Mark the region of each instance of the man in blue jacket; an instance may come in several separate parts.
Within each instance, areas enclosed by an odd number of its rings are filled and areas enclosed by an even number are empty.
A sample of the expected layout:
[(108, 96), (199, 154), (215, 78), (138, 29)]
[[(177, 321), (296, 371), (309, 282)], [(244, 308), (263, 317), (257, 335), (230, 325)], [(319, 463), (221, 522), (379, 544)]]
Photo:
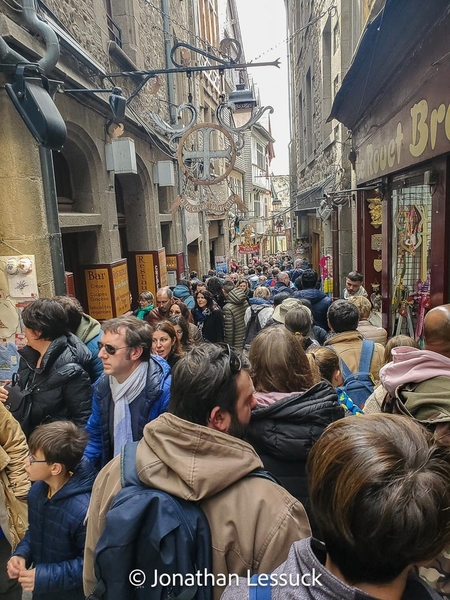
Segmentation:
[(168, 363), (158, 356), (150, 354), (152, 343), (152, 331), (149, 324), (132, 316), (123, 316), (104, 322), (102, 326), (103, 334), (99, 343), (99, 356), (103, 363), (104, 373), (95, 386), (92, 404), (92, 413), (87, 424), (86, 429), (90, 436), (85, 455), (99, 467), (103, 466), (119, 453), (125, 442), (141, 440), (144, 425), (167, 410), (170, 394), (171, 375)]
[(309, 300), (311, 304), (311, 308), (315, 325), (319, 326), (329, 332), (329, 328), (327, 318), (327, 312), (329, 307), (332, 302), (332, 298), (328, 297), (323, 291), (315, 288), (318, 281), (318, 273), (313, 269), (305, 269), (301, 276), (302, 290), (298, 291), (293, 294), (293, 298), (301, 298)]

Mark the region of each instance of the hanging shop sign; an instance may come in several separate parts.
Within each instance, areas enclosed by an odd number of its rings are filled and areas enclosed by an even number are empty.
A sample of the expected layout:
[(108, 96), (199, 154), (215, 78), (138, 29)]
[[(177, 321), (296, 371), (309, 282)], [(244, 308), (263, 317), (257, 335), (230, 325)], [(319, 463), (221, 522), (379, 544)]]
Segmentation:
[(239, 245), (239, 253), (244, 254), (259, 254), (259, 244), (255, 244), (249, 246), (243, 245)]
[[(433, 74), (417, 82), (416, 92), (412, 101), (402, 108), (401, 98), (392, 98), (391, 94), (386, 93), (383, 100), (378, 103), (370, 118), (365, 121), (363, 126), (354, 134), (354, 138), (358, 157), (356, 165), (357, 182), (361, 183), (402, 169), (450, 151), (450, 105), (447, 88), (443, 83), (449, 75), (449, 66), (442, 69), (436, 69)], [(396, 103), (401, 107), (395, 115), (383, 125), (378, 125), (392, 110), (392, 105)], [(416, 81), (418, 74), (411, 74), (411, 81)], [(424, 82), (419, 88), (420, 81)]]

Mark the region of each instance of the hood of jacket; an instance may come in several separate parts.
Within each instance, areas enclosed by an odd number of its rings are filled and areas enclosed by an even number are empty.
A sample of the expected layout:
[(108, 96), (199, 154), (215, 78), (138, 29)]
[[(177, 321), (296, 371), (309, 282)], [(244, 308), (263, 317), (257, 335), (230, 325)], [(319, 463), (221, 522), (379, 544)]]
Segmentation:
[(384, 366), (380, 370), (380, 379), (384, 388), (393, 396), (397, 388), (406, 384), (415, 383), (419, 383), (431, 378), (441, 376), (450, 377), (450, 359), (442, 355), (432, 351), (418, 349), (410, 347), (398, 347), (392, 349), (392, 361)]
[(86, 344), (101, 333), (101, 326), (99, 322), (87, 314), (83, 313), (82, 317), (81, 322), (76, 332), (76, 336), (85, 344)]
[(328, 297), (323, 291), (313, 288), (305, 289), (296, 292), (295, 297), (308, 299), (311, 303), (313, 305), (319, 302)]
[(83, 456), (70, 479), (67, 482), (53, 497), (54, 501), (64, 499), (83, 493), (90, 493), (97, 474), (97, 472), (92, 463), (87, 457)]
[(283, 399), (276, 400), (272, 404), (264, 406), (259, 405), (253, 410), (250, 424), (245, 437), (255, 448), (259, 454), (269, 454), (274, 457), (284, 460), (305, 460), (311, 447), (320, 436), (328, 424), (344, 417), (344, 412), (339, 402), (336, 390), (327, 381), (321, 381), (303, 393), (294, 393)]
[(231, 304), (238, 305), (248, 304), (248, 299), (246, 293), (240, 288), (234, 288), (227, 294), (226, 298), (226, 302)]
[(173, 290), (173, 295), (177, 298), (181, 299), (182, 300), (187, 297), (191, 295), (187, 286), (177, 284)]
[(21, 349), (19, 353), (30, 367), (36, 370), (36, 372), (41, 373), (58, 361), (58, 358), (64, 353), (62, 364), (73, 362), (81, 365), (86, 371), (92, 357), (91, 353), (84, 343), (74, 334), (71, 333), (61, 336), (52, 341), (45, 353), (41, 361), (39, 368), (35, 369), (35, 366), (39, 357), (39, 353), (28, 345)]
[(183, 499), (197, 501), (214, 495), (230, 486), (255, 469), (262, 467), (262, 462), (249, 444), (239, 439), (204, 426), (193, 424), (170, 413), (165, 413), (145, 426), (142, 440), (138, 444), (136, 459), (137, 470), (141, 481), (148, 486), (153, 486)]
[(249, 299), (249, 304), (252, 305), (266, 305), (272, 307), (272, 305), (269, 300), (264, 299), (264, 298), (257, 297), (253, 297)]
[(450, 423), (450, 404), (449, 383), (448, 376), (437, 376), (416, 384), (407, 384), (398, 388), (395, 392), (396, 399), (394, 405), (394, 412), (403, 414), (420, 422), (426, 424)]

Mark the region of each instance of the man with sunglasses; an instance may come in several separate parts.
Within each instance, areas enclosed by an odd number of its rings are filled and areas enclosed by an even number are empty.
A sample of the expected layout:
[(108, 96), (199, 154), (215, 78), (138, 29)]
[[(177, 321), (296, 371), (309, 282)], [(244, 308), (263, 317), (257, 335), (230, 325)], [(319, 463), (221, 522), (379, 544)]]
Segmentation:
[(101, 467), (118, 454), (125, 443), (141, 439), (144, 426), (150, 421), (167, 410), (170, 394), (170, 368), (166, 361), (155, 355), (150, 354), (152, 343), (152, 330), (147, 323), (133, 316), (123, 316), (104, 322), (102, 326), (103, 334), (98, 344), (99, 350), (98, 355), (103, 364), (104, 373), (95, 386), (92, 404), (92, 412), (86, 427), (90, 437), (85, 454), (94, 464)]
[[(169, 411), (145, 426), (143, 437), (137, 446), (136, 463), (139, 476), (143, 484), (190, 501), (199, 502), (208, 520), (211, 532), (215, 600), (220, 597), (224, 581), (218, 577), (235, 573), (242, 575), (270, 572), (286, 558), (291, 542), (310, 536), (309, 524), (303, 506), (284, 489), (265, 477), (252, 475), (253, 470), (262, 468), (261, 460), (251, 446), (242, 439), (256, 403), (253, 384), (249, 372), (249, 363), (224, 344), (203, 344), (195, 347), (180, 359), (173, 371)], [(95, 548), (103, 529), (107, 512), (114, 498), (121, 488), (121, 470), (120, 457), (116, 457), (100, 473), (94, 486), (89, 512), (84, 567), (84, 590), (87, 597), (96, 585), (93, 562)]]

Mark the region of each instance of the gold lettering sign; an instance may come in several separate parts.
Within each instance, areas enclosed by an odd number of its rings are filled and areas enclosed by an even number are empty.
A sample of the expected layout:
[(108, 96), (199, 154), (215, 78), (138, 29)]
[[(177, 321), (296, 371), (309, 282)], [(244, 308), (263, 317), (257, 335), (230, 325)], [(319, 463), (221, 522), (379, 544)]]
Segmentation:
[(107, 268), (91, 268), (85, 270), (86, 294), (87, 292), (88, 312), (93, 318), (99, 320), (105, 320), (113, 318), (113, 304), (111, 295), (109, 275)]
[(115, 303), (116, 312), (116, 316), (119, 316), (130, 310), (130, 295), (127, 264), (126, 263), (112, 266), (111, 269)]
[(168, 280), (166, 260), (166, 256), (165, 249), (161, 249), (158, 251), (159, 267), (160, 283), (160, 287), (167, 286), (168, 284)]
[(136, 254), (135, 259), (136, 263), (137, 281), (138, 294), (144, 291), (151, 291), (156, 298), (156, 291), (155, 276), (153, 255), (149, 254)]
[(166, 264), (167, 270), (177, 270), (177, 256), (175, 255), (166, 255)]

